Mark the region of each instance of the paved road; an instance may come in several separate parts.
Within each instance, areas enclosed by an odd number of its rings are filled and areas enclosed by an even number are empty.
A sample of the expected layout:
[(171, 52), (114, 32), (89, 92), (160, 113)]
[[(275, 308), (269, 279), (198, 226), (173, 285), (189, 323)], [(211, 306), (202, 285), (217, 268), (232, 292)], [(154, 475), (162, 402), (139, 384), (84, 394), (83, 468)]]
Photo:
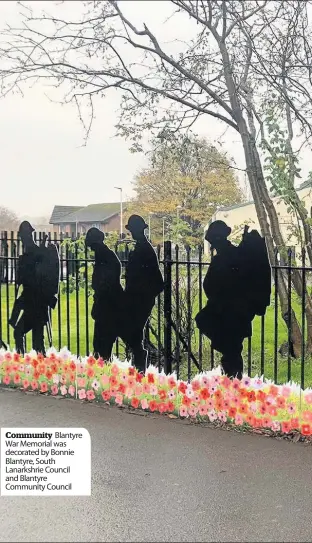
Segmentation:
[(312, 493), (311, 476), (311, 447), (255, 436), (200, 427), (159, 416), (142, 416), (132, 415), (114, 408), (107, 408), (70, 401), (0, 390), (0, 426), (39, 426), (84, 427), (89, 430), (92, 441), (92, 497), (0, 498), (0, 541), (5, 542), (103, 542), (107, 541), (130, 542), (146, 542), (277, 541), (302, 542), (311, 540), (312, 529), (311, 510)]

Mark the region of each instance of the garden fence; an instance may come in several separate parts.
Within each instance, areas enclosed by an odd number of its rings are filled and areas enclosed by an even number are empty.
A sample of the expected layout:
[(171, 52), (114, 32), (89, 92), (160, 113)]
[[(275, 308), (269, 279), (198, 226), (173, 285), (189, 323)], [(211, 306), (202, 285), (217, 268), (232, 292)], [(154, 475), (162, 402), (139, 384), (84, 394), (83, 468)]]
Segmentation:
[[(146, 330), (145, 342), (148, 349), (150, 362), (164, 368), (166, 372), (177, 371), (178, 378), (189, 379), (199, 371), (207, 370), (219, 365), (219, 354), (212, 350), (208, 340), (198, 332), (194, 318), (206, 302), (203, 286), (203, 280), (210, 264), (201, 247), (197, 251), (176, 247), (166, 240), (163, 247), (154, 248), (158, 256), (165, 283), (164, 291), (158, 298)], [(265, 317), (255, 317), (253, 325), (253, 337), (245, 341), (244, 354), (245, 371), (250, 375), (263, 375), (275, 382), (295, 381), (304, 386), (312, 386), (312, 375), (309, 344), (312, 331), (307, 318), (307, 302), (310, 298), (310, 290), (312, 268), (305, 265), (305, 254), (300, 255), (300, 265), (294, 262), (293, 256), (290, 252), (285, 259), (277, 258), (272, 270), (272, 292), (271, 303)], [(76, 244), (64, 244), (66, 237), (49, 234), (49, 241), (58, 247), (61, 267), (60, 284), (58, 303), (51, 315), (52, 334), (54, 347), (60, 349), (65, 346), (77, 355), (87, 355), (92, 351), (93, 323), (91, 309), (93, 301), (90, 283), (93, 262), (86, 250), (83, 255)], [(16, 281), (18, 258), (22, 251), (21, 243), (14, 233), (2, 232), (0, 238), (0, 337), (9, 347), (14, 347), (13, 330), (9, 324), (9, 319), (18, 290)], [(291, 356), (291, 320), (296, 318), (301, 334), (301, 347), (296, 359)], [(281, 280), (287, 287), (287, 316), (282, 318), (277, 286)], [(122, 359), (128, 355), (125, 346), (117, 340), (113, 354)], [(118, 244), (115, 250), (120, 259), (124, 271), (128, 256), (127, 246), (122, 253)], [(293, 278), (300, 273), (301, 292), (299, 297), (293, 287)], [(36, 242), (44, 241), (44, 233), (36, 233)], [(26, 348), (30, 350), (30, 338), (26, 338)]]

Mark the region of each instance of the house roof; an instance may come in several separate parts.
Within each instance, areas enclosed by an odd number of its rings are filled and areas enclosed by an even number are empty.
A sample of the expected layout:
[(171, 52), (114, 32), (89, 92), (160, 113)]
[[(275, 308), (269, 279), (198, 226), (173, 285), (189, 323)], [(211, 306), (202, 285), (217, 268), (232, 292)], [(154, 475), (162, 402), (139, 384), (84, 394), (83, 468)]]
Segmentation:
[(100, 204), (93, 204), (83, 207), (70, 208), (68, 212), (63, 214), (61, 213), (57, 219), (54, 218), (55, 213), (56, 208), (60, 208), (63, 206), (55, 206), (50, 221), (50, 223), (54, 224), (84, 222), (88, 222), (92, 223), (97, 222), (104, 222), (115, 215), (119, 213), (120, 209), (120, 203), (104, 203)]
[[(221, 207), (216, 211), (228, 211), (243, 207), (254, 204), (254, 201), (252, 200), (249, 201), (233, 205), (231, 206)], [(310, 186), (312, 186), (312, 182), (309, 180), (307, 180), (297, 187), (296, 190), (297, 192), (306, 188)]]
[(57, 224), (61, 222), (63, 221), (61, 219), (67, 215), (72, 213), (82, 208), (80, 207), (82, 206), (64, 206), (56, 205), (53, 210), (52, 213), (49, 223), (52, 224)]

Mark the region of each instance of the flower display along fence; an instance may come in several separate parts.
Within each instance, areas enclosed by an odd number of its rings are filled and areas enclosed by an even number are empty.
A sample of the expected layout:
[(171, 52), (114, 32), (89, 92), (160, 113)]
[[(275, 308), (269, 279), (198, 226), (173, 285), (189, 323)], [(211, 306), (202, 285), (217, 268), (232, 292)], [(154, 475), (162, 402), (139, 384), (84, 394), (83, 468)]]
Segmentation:
[(239, 427), (265, 429), (284, 434), (295, 431), (304, 436), (312, 436), (312, 390), (308, 389), (303, 392), (297, 384), (276, 385), (259, 377), (250, 378), (246, 376), (240, 381), (236, 379), (231, 380), (216, 370), (198, 374), (190, 383), (178, 380), (175, 374), (167, 375), (151, 365), (144, 374), (140, 373), (127, 362), (121, 362), (116, 359), (107, 364), (90, 356), (80, 360), (65, 349), (57, 352), (51, 348), (46, 357), (32, 352), (23, 357), (14, 352), (0, 350), (0, 381), (2, 386), (20, 388), (26, 391), (36, 391), (57, 396), (75, 398), (89, 402), (107, 402), (113, 405), (123, 406), (204, 421), (217, 422), (221, 424), (231, 423)]

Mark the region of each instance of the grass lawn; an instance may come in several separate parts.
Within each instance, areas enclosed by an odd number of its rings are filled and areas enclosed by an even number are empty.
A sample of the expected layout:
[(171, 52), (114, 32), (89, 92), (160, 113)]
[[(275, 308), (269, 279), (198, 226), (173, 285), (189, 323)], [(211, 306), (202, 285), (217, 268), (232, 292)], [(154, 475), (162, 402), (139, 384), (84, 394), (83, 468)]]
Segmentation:
[[(61, 292), (59, 304), (52, 313), (53, 343), (56, 349), (66, 346), (74, 353), (84, 355), (92, 351), (93, 321), (91, 317), (92, 297), (86, 299), (85, 290), (71, 293), (68, 297)], [(275, 338), (274, 333), (275, 323), (274, 296), (273, 292), (271, 305), (268, 309), (265, 317), (263, 335), (261, 328), (261, 318), (256, 317), (253, 324), (253, 335), (251, 343), (251, 374), (260, 373), (262, 360), (265, 377), (274, 379)], [(13, 329), (7, 325), (8, 316), (11, 312), (15, 297), (15, 285), (2, 285), (0, 293), (0, 303), (1, 307), (0, 320), (0, 334), (3, 340), (12, 348), (14, 344), (13, 339)], [(277, 382), (287, 382), (288, 360), (277, 355)], [(211, 365), (211, 357), (208, 339), (203, 338), (202, 357), (204, 369), (209, 369)], [(278, 347), (287, 340), (288, 334), (285, 324), (281, 317), (279, 311), (278, 318)], [(312, 364), (311, 359), (306, 359), (304, 365), (304, 386), (312, 386)], [(291, 360), (291, 378), (295, 381), (301, 383), (301, 361)], [(196, 332), (192, 341), (192, 352), (198, 359), (199, 336)], [(180, 376), (183, 378), (187, 377), (187, 355), (183, 354)], [(122, 359), (124, 355), (124, 346), (120, 343), (115, 351)], [(248, 351), (246, 342), (244, 355), (247, 372), (248, 364)], [(300, 321), (300, 306), (294, 301), (293, 305)], [(28, 333), (26, 346), (29, 351), (31, 347), (31, 338)], [(261, 335), (264, 339), (264, 354), (261, 355)], [(196, 373), (196, 367), (192, 363), (191, 374)], [(163, 330), (160, 330), (161, 341), (163, 342)], [(215, 358), (216, 363), (218, 359), (217, 352)], [(157, 346), (157, 341), (151, 339)], [(193, 318), (197, 312), (195, 308)]]

